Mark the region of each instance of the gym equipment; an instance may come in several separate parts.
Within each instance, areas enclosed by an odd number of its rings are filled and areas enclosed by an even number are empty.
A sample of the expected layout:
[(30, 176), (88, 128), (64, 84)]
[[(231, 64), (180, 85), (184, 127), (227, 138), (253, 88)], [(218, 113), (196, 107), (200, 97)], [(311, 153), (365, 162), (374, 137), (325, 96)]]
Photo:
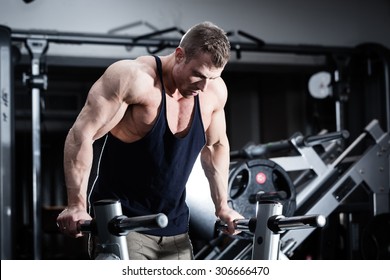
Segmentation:
[(229, 199), (229, 204), (244, 217), (252, 217), (256, 216), (256, 207), (254, 207), (256, 203), (256, 194), (260, 192), (271, 192), (284, 191), (286, 197), (280, 198), (283, 204), (283, 215), (288, 216), (293, 216), (295, 209), (295, 189), (292, 181), (287, 172), (276, 163), (270, 160), (264, 159), (257, 159), (248, 161), (238, 162), (232, 165), (230, 170), (228, 187)]
[(321, 72), (316, 73), (310, 77), (309, 81), (308, 86), (309, 91), (312, 97), (320, 99), (324, 99), (332, 94), (331, 86), (330, 88), (331, 82), (331, 75), (329, 72), (323, 71), (319, 71)]
[[(283, 200), (283, 214), (286, 216), (292, 216), (296, 209), (296, 186), (298, 181), (292, 181), (288, 172), (307, 169), (313, 169), (318, 175), (324, 172), (325, 165), (312, 146), (335, 140), (349, 137), (348, 131), (342, 131), (307, 137), (303, 137), (300, 133), (296, 133), (288, 140), (270, 143), (263, 145), (249, 145), (240, 151), (233, 151), (230, 156), (234, 159), (240, 158), (242, 159), (232, 163), (229, 178), (229, 183), (228, 188), (230, 197), (229, 201), (235, 210), (239, 211), (243, 215), (248, 217), (256, 215), (254, 206), (255, 202), (251, 197), (260, 191), (269, 192), (284, 191), (286, 196)], [(252, 159), (257, 157), (262, 156), (270, 152), (284, 150), (291, 150), (295, 147), (301, 155), (278, 158), (262, 159)], [(300, 193), (299, 204), (302, 201)], [(250, 158), (250, 160), (243, 160), (243, 158)], [(305, 159), (310, 158), (310, 163)], [(335, 148), (329, 149), (331, 151)]]
[(12, 231), (13, 227), (13, 223), (11, 219), (11, 215), (13, 211), (12, 202), (13, 178), (13, 166), (14, 116), (14, 106), (12, 81), (11, 60), (11, 31), (7, 28), (0, 26), (0, 86), (1, 90), (0, 109), (0, 168), (1, 172), (0, 177), (0, 187), (1, 213), (0, 218), (1, 228), (0, 226), (1, 259), (12, 259), (12, 244), (13, 236)]
[[(323, 158), (329, 157), (333, 154), (337, 147), (332, 140), (338, 140), (349, 137), (346, 131), (322, 134), (314, 136), (304, 137), (299, 133), (295, 133), (289, 140), (278, 141), (260, 145), (248, 145), (241, 150), (231, 152), (231, 159), (232, 159), (228, 186), (229, 202), (232, 207), (246, 217), (255, 217), (257, 212), (256, 197), (265, 192), (273, 192), (284, 193), (284, 195), (275, 198), (285, 206), (282, 214), (287, 217), (292, 217), (296, 209), (296, 204), (297, 184), (304, 179), (298, 177), (293, 182), (285, 168), (283, 168), (272, 159), (255, 159), (259, 157), (264, 157), (273, 152), (290, 151), (295, 148), (290, 141), (294, 138), (296, 143), (306, 146), (324, 145), (325, 152)], [(252, 247), (252, 243), (247, 241), (252, 239), (252, 235), (245, 231), (241, 234), (233, 237), (219, 236), (214, 232), (214, 236), (208, 245), (204, 246), (195, 257), (199, 259), (235, 259), (246, 258), (244, 252)], [(291, 165), (290, 169), (297, 168), (296, 164), (300, 164), (310, 169), (310, 164), (299, 162), (301, 156), (294, 157), (290, 156), (284, 164)]]
[[(300, 133), (294, 134), (289, 140), (290, 145), (298, 152), (297, 156), (280, 157), (271, 159), (279, 164), (286, 172), (310, 170), (311, 178), (313, 178), (307, 186), (301, 187), (299, 192), (296, 197), (296, 205), (298, 210), (306, 200), (311, 196), (313, 192), (319, 188), (318, 182), (331, 175), (331, 173), (335, 172), (335, 162), (331, 163), (326, 162), (331, 155), (334, 156), (334, 151), (336, 148), (329, 145), (324, 149), (328, 151), (321, 156), (318, 153), (315, 149), (314, 146), (330, 141), (335, 140), (345, 139), (349, 137), (349, 133), (346, 131), (342, 131), (338, 132), (328, 133), (322, 135), (312, 136), (304, 138)], [(305, 180), (301, 177), (308, 174), (305, 172), (293, 182), (295, 186), (298, 189), (297, 182)]]
[(164, 214), (160, 214), (132, 217), (127, 217), (122, 214), (122, 210), (120, 202), (115, 200), (101, 200), (94, 203), (94, 211), (96, 218), (79, 224), (79, 231), (85, 233), (90, 233), (98, 236), (98, 243), (97, 248), (98, 254), (95, 260), (126, 260), (129, 258), (125, 236), (131, 231), (145, 231), (157, 228), (163, 228), (167, 226), (168, 222), (168, 218)]
[[(325, 216), (319, 215), (315, 215), (287, 217), (283, 215), (282, 216), (283, 204), (278, 200), (286, 196), (281, 192), (275, 192), (271, 193), (263, 193), (256, 196), (257, 212), (257, 216), (246, 220), (237, 220), (237, 229), (248, 231), (254, 233), (253, 240), (253, 246), (244, 253), (248, 254), (251, 250), (251, 260), (279, 260), (280, 244), (280, 234), (288, 230), (305, 229), (311, 227), (315, 228), (324, 226), (326, 222)], [(216, 226), (219, 230), (227, 228), (226, 226), (219, 221), (217, 221)]]
[(23, 81), (31, 90), (32, 114), (32, 189), (33, 211), (32, 209), (34, 219), (33, 230), (34, 259), (41, 259), (41, 242), (40, 238), (41, 234), (41, 208), (40, 210), (41, 203), (39, 202), (41, 193), (41, 91), (47, 89), (47, 76), (43, 74), (40, 67), (41, 65), (41, 59), (47, 50), (48, 46), (47, 40), (43, 39), (35, 39), (29, 38), (26, 42), (26, 46), (30, 54), (31, 60), (31, 73), (29, 74), (24, 73)]
[[(364, 132), (335, 159), (326, 151), (322, 157), (318, 154), (314, 146), (330, 139), (344, 138), (348, 134), (341, 132), (329, 135), (307, 138), (311, 141), (303, 141), (302, 134), (295, 134), (288, 142), (300, 154), (297, 156), (269, 158), (283, 168), (286, 172), (301, 171), (303, 175), (309, 177), (304, 180), (299, 176), (294, 182), (301, 182), (301, 186), (295, 185), (296, 191), (296, 205), (295, 216), (311, 216), (320, 214), (327, 218), (338, 207), (345, 203), (358, 186), (364, 186), (370, 194), (370, 212), (373, 217), (386, 217), (390, 211), (390, 180), (389, 175), (390, 139), (389, 134), (382, 131), (377, 120), (373, 119), (365, 128)], [(217, 246), (226, 241), (218, 237), (209, 244), (215, 248), (206, 248), (199, 253), (198, 257), (208, 259), (246, 259), (246, 252), (250, 251), (253, 245), (238, 238), (231, 240), (229, 245), (220, 250)], [(303, 231), (288, 230), (281, 234), (279, 258), (291, 258), (296, 250), (316, 228), (309, 228)], [(377, 227), (372, 225), (378, 224), (379, 218), (373, 218), (373, 222), (365, 229), (363, 244), (363, 251), (366, 256), (387, 256), (388, 252), (378, 249), (376, 252), (368, 249), (370, 243), (381, 242), (376, 248), (388, 248), (389, 241), (380, 234)], [(310, 170), (310, 175), (305, 171)], [(257, 150), (252, 147), (252, 151)], [(258, 215), (261, 210), (257, 210)], [(387, 220), (384, 225), (388, 224)], [(252, 180), (256, 178), (252, 176)]]
[[(330, 164), (326, 165), (320, 170), (316, 170), (318, 176), (315, 178), (297, 194), (297, 211), (306, 215), (314, 213), (320, 213), (326, 216), (330, 215), (337, 207), (343, 203), (346, 199), (360, 184), (364, 183), (368, 187), (371, 194), (370, 198), (371, 202), (371, 214), (374, 216), (384, 213), (390, 212), (389, 193), (389, 165), (390, 143), (389, 134), (382, 131), (377, 120), (374, 120), (367, 125), (364, 132), (335, 160)], [(290, 256), (294, 251), (313, 230), (310, 230), (303, 233), (299, 233), (292, 231), (285, 234), (282, 238), (282, 249), (287, 246), (290, 248), (284, 252)], [(356, 161), (356, 157), (348, 158), (347, 156), (364, 140), (369, 140), (374, 141), (372, 144)], [(311, 162), (312, 158), (306, 156), (305, 158)], [(300, 149), (304, 156), (308, 154), (304, 151)], [(351, 164), (351, 159), (355, 159)]]

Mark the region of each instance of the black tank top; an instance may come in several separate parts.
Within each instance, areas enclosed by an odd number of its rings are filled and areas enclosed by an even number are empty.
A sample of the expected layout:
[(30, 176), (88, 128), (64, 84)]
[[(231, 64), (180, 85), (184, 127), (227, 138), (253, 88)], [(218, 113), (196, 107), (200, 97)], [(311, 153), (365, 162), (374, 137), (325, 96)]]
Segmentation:
[(189, 211), (185, 201), (186, 197), (185, 187), (189, 176), (198, 155), (205, 143), (205, 133), (200, 113), (199, 96), (195, 97), (193, 116), (191, 126), (186, 136), (182, 138), (175, 137), (169, 128), (166, 115), (166, 97), (162, 75), (162, 68), (160, 59), (156, 56), (157, 71), (162, 85), (162, 98), (160, 111), (153, 127), (149, 133), (141, 139), (132, 143), (124, 143), (109, 133), (100, 140), (102, 144), (99, 152), (95, 151), (94, 160), (94, 170), (89, 181), (93, 183), (90, 189), (90, 203), (102, 199), (119, 199), (122, 205), (123, 214), (129, 217), (161, 213), (167, 214), (168, 220), (168, 225), (165, 229), (152, 230), (144, 233), (154, 235), (169, 236), (183, 233), (188, 231)]

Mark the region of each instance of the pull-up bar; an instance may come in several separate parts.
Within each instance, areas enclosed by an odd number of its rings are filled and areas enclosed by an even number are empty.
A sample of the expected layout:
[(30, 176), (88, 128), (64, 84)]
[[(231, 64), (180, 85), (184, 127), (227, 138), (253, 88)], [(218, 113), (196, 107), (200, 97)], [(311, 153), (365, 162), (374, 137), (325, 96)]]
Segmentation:
[[(149, 50), (153, 47), (160, 51), (166, 48), (173, 48), (179, 45), (180, 39), (169, 37), (157, 37), (157, 36), (173, 32), (176, 32), (182, 35), (185, 33), (182, 29), (175, 27), (164, 29), (138, 36), (85, 33), (80, 33), (62, 32), (39, 30), (13, 30), (11, 37), (13, 41), (24, 41), (28, 39), (42, 39), (52, 43), (67, 44), (86, 44), (109, 45), (140, 47), (145, 47)], [(242, 30), (235, 31), (226, 32), (228, 36), (240, 36), (248, 41), (246, 42), (240, 42), (231, 40), (231, 49), (237, 53), (246, 52), (285, 53), (304, 55), (348, 54), (354, 53), (355, 49), (350, 47), (338, 47), (315, 45), (301, 44), (297, 45), (275, 44), (267, 44), (261, 39)]]

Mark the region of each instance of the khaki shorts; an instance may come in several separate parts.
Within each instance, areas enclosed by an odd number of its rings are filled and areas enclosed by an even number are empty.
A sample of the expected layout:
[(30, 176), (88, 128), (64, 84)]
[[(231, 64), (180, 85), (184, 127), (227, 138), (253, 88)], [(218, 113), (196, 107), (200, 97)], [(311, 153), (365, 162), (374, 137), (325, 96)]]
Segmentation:
[(140, 233), (136, 232), (130, 232), (126, 237), (129, 253), (129, 259), (132, 260), (190, 260), (194, 259), (192, 245), (188, 233), (172, 236), (154, 236)]

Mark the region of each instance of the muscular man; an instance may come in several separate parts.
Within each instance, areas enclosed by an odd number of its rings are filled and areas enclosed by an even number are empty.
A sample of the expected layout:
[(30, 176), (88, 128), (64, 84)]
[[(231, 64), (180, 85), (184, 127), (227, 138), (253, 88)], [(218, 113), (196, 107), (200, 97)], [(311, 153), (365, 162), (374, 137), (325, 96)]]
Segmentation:
[[(224, 31), (210, 22), (203, 22), (189, 29), (173, 53), (163, 57), (143, 56), (133, 60), (124, 60), (111, 64), (91, 88), (85, 104), (66, 138), (64, 153), (64, 168), (68, 199), (68, 206), (57, 218), (58, 225), (65, 234), (75, 237), (82, 236), (77, 230), (77, 222), (91, 219), (87, 206), (98, 200), (110, 198), (121, 200), (123, 214), (130, 217), (160, 213), (166, 214), (169, 222), (166, 228), (139, 233), (131, 232), (127, 237), (130, 259), (193, 259), (191, 244), (188, 235), (189, 210), (185, 202), (185, 186), (197, 156), (201, 153), (201, 163), (209, 183), (216, 216), (227, 223), (229, 233), (234, 234), (234, 219), (244, 218), (227, 205), (227, 192), (229, 165), (229, 144), (226, 132), (224, 108), (227, 98), (227, 87), (220, 76), (230, 56), (230, 45)], [(101, 148), (95, 159), (98, 163), (96, 173), (96, 178), (92, 178), (93, 184), (88, 194), (88, 188), (93, 160), (93, 143), (97, 140), (102, 142)]]

